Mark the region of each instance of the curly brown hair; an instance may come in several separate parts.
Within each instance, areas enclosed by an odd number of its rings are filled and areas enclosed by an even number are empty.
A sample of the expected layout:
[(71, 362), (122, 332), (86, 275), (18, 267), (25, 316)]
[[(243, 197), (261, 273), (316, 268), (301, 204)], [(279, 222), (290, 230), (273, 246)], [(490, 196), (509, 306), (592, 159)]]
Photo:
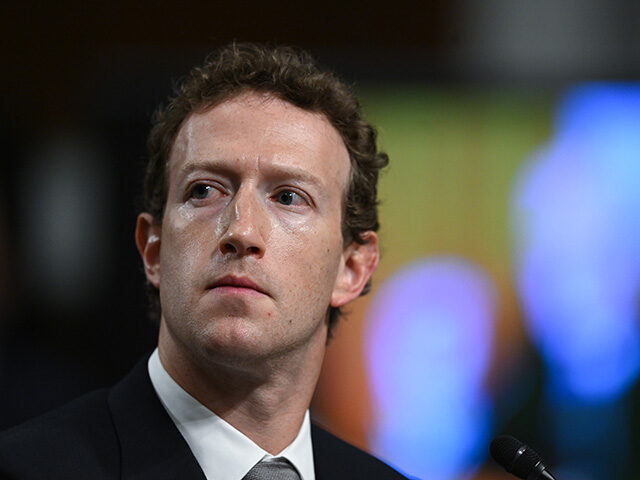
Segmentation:
[[(202, 112), (248, 91), (268, 94), (311, 112), (323, 114), (340, 134), (348, 151), (351, 165), (350, 176), (343, 203), (342, 233), (345, 246), (354, 241), (361, 244), (366, 242), (364, 231), (378, 231), (377, 184), (379, 171), (388, 164), (388, 155), (377, 150), (375, 129), (363, 119), (359, 103), (352, 90), (330, 71), (320, 69), (308, 53), (300, 49), (287, 46), (272, 47), (254, 43), (233, 43), (215, 51), (207, 57), (203, 65), (194, 68), (176, 87), (166, 106), (158, 108), (152, 119), (152, 127), (147, 144), (149, 157), (145, 175), (143, 207), (159, 224), (162, 220), (168, 192), (167, 166), (175, 139), (183, 123), (190, 114)], [(158, 318), (160, 312), (158, 290), (149, 284), (149, 294), (152, 306), (152, 316)], [(329, 314), (329, 333), (341, 314), (340, 308), (331, 307)], [(371, 282), (370, 278), (361, 294), (365, 294), (370, 290)]]

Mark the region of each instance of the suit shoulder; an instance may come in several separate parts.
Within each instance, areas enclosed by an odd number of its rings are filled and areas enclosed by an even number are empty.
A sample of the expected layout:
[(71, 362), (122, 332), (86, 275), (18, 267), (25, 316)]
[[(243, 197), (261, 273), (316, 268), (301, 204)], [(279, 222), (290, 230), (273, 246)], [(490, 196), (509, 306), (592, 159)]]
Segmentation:
[(312, 438), (316, 468), (319, 478), (336, 478), (367, 479), (372, 478), (388, 480), (408, 480), (404, 476), (382, 461), (370, 454), (344, 441), (316, 425), (312, 425)]
[[(107, 402), (108, 390), (104, 389), (89, 393), (61, 407), (0, 433), (0, 478), (63, 478), (72, 471), (100, 471), (101, 466), (117, 463), (119, 448)], [(95, 478), (101, 477), (98, 473)]]
[(107, 390), (99, 390), (84, 395), (65, 405), (6, 430), (0, 433), (0, 447), (10, 443), (36, 443), (44, 445), (48, 442), (57, 444), (66, 436), (72, 435), (75, 437), (85, 431), (93, 431), (98, 426), (104, 426), (107, 419), (110, 423), (106, 400)]

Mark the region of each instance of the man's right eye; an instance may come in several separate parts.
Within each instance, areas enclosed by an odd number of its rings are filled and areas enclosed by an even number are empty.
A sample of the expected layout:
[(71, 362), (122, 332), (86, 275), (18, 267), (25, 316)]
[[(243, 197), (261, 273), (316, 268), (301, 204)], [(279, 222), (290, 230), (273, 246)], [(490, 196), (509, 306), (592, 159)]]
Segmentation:
[(191, 197), (197, 199), (206, 199), (209, 195), (210, 194), (213, 187), (209, 185), (203, 184), (198, 184), (193, 187), (191, 194)]

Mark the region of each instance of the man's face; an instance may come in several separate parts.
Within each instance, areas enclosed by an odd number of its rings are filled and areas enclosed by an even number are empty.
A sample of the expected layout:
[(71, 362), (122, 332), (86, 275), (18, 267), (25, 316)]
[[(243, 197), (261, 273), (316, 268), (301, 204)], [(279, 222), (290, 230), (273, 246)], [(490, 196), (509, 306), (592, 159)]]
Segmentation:
[(191, 115), (182, 126), (176, 139), (168, 167), (169, 187), (166, 208), (159, 235), (147, 235), (147, 245), (159, 240), (158, 258), (145, 254), (139, 242), (149, 280), (159, 286), (163, 323), (172, 341), (197, 354), (226, 359), (264, 358), (302, 348), (314, 339), (325, 342), (328, 305), (340, 306), (357, 296), (362, 286), (353, 284), (350, 255), (356, 246), (344, 248), (341, 232), (342, 204), (350, 167), (348, 152), (339, 134), (324, 116), (302, 110), (285, 101), (249, 92), (201, 113)]

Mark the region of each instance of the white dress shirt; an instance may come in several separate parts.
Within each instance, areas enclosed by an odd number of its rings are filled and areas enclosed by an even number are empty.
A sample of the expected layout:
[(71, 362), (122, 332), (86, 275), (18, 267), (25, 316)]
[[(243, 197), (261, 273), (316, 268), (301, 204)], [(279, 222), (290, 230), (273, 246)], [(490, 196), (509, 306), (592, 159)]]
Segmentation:
[[(161, 362), (156, 348), (148, 362), (148, 370), (152, 384), (161, 402), (187, 443), (208, 480), (241, 480), (254, 465), (263, 459), (274, 458), (250, 439), (199, 402), (178, 385), (167, 372)], [(277, 456), (286, 458), (294, 465), (303, 480), (315, 480), (309, 411), (307, 410), (299, 432), (294, 441)]]

